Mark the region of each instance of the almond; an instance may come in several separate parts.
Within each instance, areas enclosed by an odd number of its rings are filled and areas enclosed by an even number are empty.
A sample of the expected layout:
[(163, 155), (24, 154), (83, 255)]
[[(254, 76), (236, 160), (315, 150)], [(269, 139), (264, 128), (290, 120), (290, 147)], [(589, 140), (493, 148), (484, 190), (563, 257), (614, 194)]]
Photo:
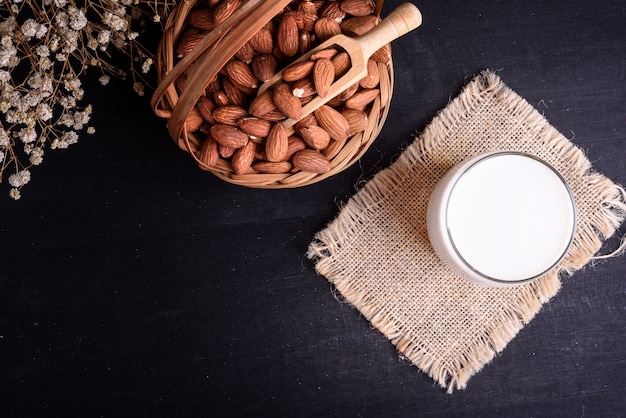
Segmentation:
[(190, 28), (183, 32), (180, 37), (177, 48), (177, 53), (179, 58), (184, 56), (191, 52), (196, 45), (205, 37), (204, 33), (199, 30), (195, 28)]
[(233, 81), (228, 78), (223, 78), (222, 83), (223, 88), (224, 92), (228, 97), (230, 103), (236, 105), (243, 107), (247, 105), (248, 100), (246, 95)]
[(284, 128), (282, 124), (275, 124), (270, 131), (266, 141), (265, 148), (266, 157), (268, 161), (275, 162), (282, 161), (287, 153), (288, 147), (288, 137), (286, 129)]
[(272, 90), (267, 90), (261, 94), (253, 99), (250, 105), (249, 109), (249, 113), (255, 116), (259, 117), (270, 112), (277, 110), (276, 106), (273, 101), (272, 98), (273, 93)]
[(366, 16), (372, 14), (374, 11), (374, 3), (370, 0), (341, 0), (341, 9), (348, 14), (354, 16)]
[(354, 133), (358, 132), (363, 131), (367, 128), (368, 122), (368, 116), (364, 111), (356, 109), (344, 109), (341, 113), (346, 119), (350, 127), (350, 132)]
[(182, 93), (184, 90), (186, 85), (187, 77), (185, 74), (180, 74), (182, 75), (178, 76), (174, 82), (176, 90), (178, 93)]
[(298, 121), (294, 126), (295, 131), (300, 132), (298, 131), (308, 126), (319, 126), (319, 125), (315, 117), (314, 113), (310, 113)]
[(289, 118), (300, 119), (302, 115), (302, 106), (299, 99), (293, 95), (289, 85), (282, 83), (275, 87), (272, 96), (274, 103), (279, 110)]
[(307, 0), (303, 1), (298, 2), (297, 10), (302, 11), (302, 12), (317, 15), (317, 13), (319, 8), (316, 4), (311, 1)]
[(353, 95), (345, 101), (345, 108), (358, 109), (362, 110), (377, 97), (381, 94), (379, 89), (364, 89), (359, 91)]
[(219, 79), (217, 75), (215, 75), (209, 82), (205, 90), (205, 94), (208, 96), (212, 96), (215, 91), (220, 90), (220, 83)]
[(248, 141), (248, 135), (242, 131), (238, 128), (232, 125), (222, 124), (216, 124), (211, 127), (210, 132), (212, 137), (219, 143), (225, 146), (235, 148), (237, 149), (245, 146)]
[(220, 90), (216, 90), (218, 91), (213, 92), (212, 98), (213, 98), (214, 103), (218, 106), (224, 106), (230, 104), (230, 100), (226, 93)]
[(247, 64), (251, 63), (254, 57), (255, 50), (254, 49), (250, 44), (250, 42), (245, 42), (235, 54), (237, 58), (238, 58), (242, 61)]
[(310, 60), (315, 60), (324, 58), (331, 59), (336, 55), (337, 55), (339, 51), (335, 48), (329, 47), (331, 48), (326, 48), (319, 51), (318, 51), (310, 56)]
[(342, 107), (344, 104), (344, 102), (340, 97), (336, 96), (332, 98), (326, 103), (326, 104), (334, 108)]
[(220, 156), (224, 158), (228, 158), (232, 157), (232, 156), (236, 150), (235, 148), (223, 145), (218, 143), (218, 152)]
[(266, 174), (277, 174), (286, 173), (290, 171), (291, 167), (291, 163), (287, 161), (274, 162), (268, 161), (259, 161), (252, 164), (252, 167), (255, 171)]
[(317, 14), (308, 13), (300, 10), (295, 11), (291, 11), (285, 12), (283, 16), (288, 16), (292, 17), (295, 21), (298, 29), (301, 30), (307, 31), (309, 32), (313, 30), (315, 23), (318, 18)]
[(269, 121), (282, 121), (284, 120), (288, 117), (278, 110), (274, 110), (274, 111), (269, 112), (259, 116), (257, 116), (261, 119)]
[(246, 145), (241, 148), (237, 149), (234, 153), (231, 160), (231, 165), (235, 174), (242, 174), (246, 172), (250, 167), (254, 159), (256, 148), (256, 144), (250, 140)]
[(346, 142), (347, 141), (341, 141), (331, 140), (328, 146), (323, 150), (322, 149), (322, 154), (329, 160), (335, 157), (343, 148)]
[(375, 60), (369, 59), (367, 63), (367, 75), (362, 78), (359, 82), (360, 86), (366, 89), (374, 88), (378, 86), (380, 80), (378, 64)]
[(382, 63), (388, 63), (391, 59), (391, 49), (390, 44), (386, 44), (372, 54), (371, 59), (377, 62)]
[(288, 139), (288, 146), (287, 151), (283, 159), (284, 160), (291, 160), (294, 154), (302, 150), (306, 149), (306, 144), (301, 137), (295, 135), (291, 135)]
[(233, 59), (226, 64), (226, 70), (228, 74), (232, 81), (248, 88), (253, 89), (257, 88), (259, 84), (258, 79), (254, 75), (249, 65), (238, 59)]
[(321, 150), (325, 148), (329, 145), (330, 140), (330, 136), (326, 130), (319, 126), (312, 125), (304, 128), (299, 131), (302, 138), (308, 146), (312, 148), (317, 150)]
[(310, 32), (306, 31), (300, 31), (299, 38), (299, 54), (302, 55), (309, 51), (311, 49), (314, 39)]
[(317, 39), (321, 42), (327, 40), (333, 36), (341, 33), (341, 28), (339, 24), (334, 18), (324, 17), (319, 19), (315, 22), (314, 31)]
[(299, 33), (297, 24), (294, 18), (289, 15), (284, 15), (278, 27), (277, 38), (277, 44), (281, 52), (288, 57), (294, 56), (298, 51)]
[(253, 59), (251, 64), (253, 73), (261, 82), (266, 82), (273, 76), (276, 71), (277, 65), (277, 61), (273, 55), (267, 54), (258, 55)]
[(289, 58), (282, 52), (278, 46), (279, 45), (275, 45), (272, 54), (277, 61), (280, 62), (284, 62), (288, 60)]
[(215, 166), (219, 158), (218, 148), (218, 144), (212, 137), (208, 137), (204, 142), (198, 156), (198, 158), (204, 166), (211, 167)]
[(379, 18), (374, 15), (370, 15), (366, 16), (361, 16), (351, 17), (343, 21), (340, 25), (342, 32), (347, 35), (353, 37), (362, 35), (367, 32), (373, 28), (378, 24)]
[(234, 80), (229, 78), (232, 83), (235, 87), (246, 95), (252, 97), (256, 96), (258, 89), (259, 88), (252, 88), (241, 84)]
[(197, 130), (201, 127), (204, 122), (204, 119), (201, 114), (195, 106), (186, 117), (184, 125), (187, 132), (193, 132)]
[(225, 21), (241, 4), (243, 0), (224, 0), (215, 8), (214, 15), (214, 22), (216, 26)]
[(267, 137), (272, 126), (271, 122), (253, 117), (245, 117), (240, 119), (237, 123), (242, 130), (248, 134), (256, 137), (263, 138)]
[(274, 49), (274, 43), (272, 33), (267, 29), (264, 28), (259, 31), (248, 41), (255, 51), (256, 50), (259, 54), (271, 54)]
[(316, 93), (314, 82), (312, 77), (307, 77), (296, 81), (292, 86), (292, 93), (295, 97), (302, 98), (311, 96)]
[(315, 62), (310, 60), (307, 60), (299, 62), (290, 65), (283, 70), (282, 75), (283, 80), (287, 82), (297, 81), (306, 77), (312, 73)]
[(190, 11), (187, 16), (186, 21), (192, 26), (199, 29), (204, 30), (212, 30), (216, 25), (214, 22), (214, 14), (212, 10), (208, 8), (199, 8)]
[(346, 140), (350, 134), (350, 128), (348, 123), (344, 116), (336, 110), (327, 105), (323, 105), (314, 111), (317, 120), (321, 126), (328, 132), (331, 138), (340, 141)]
[(359, 87), (359, 83), (357, 82), (349, 87), (338, 95), (337, 98), (338, 98), (343, 101), (345, 101), (355, 94), (357, 91)]
[(318, 95), (324, 99), (327, 95), (330, 87), (334, 80), (335, 76), (334, 67), (330, 59), (322, 58), (315, 61), (313, 73), (313, 77), (314, 85)]
[(257, 146), (256, 149), (255, 156), (255, 160), (260, 161), (266, 161), (266, 159), (264, 147), (261, 147)]
[(224, 106), (220, 106), (213, 110), (212, 115), (216, 122), (219, 123), (231, 125), (237, 125), (238, 120), (249, 114), (248, 113), (247, 110), (241, 106), (233, 105), (228, 105)]
[(313, 150), (306, 149), (298, 152), (293, 156), (292, 161), (293, 166), (298, 169), (304, 171), (321, 174), (330, 171), (331, 166), (329, 160), (325, 156), (318, 152)]
[(319, 12), (319, 17), (326, 17), (334, 19), (339, 23), (345, 18), (346, 14), (341, 8), (341, 5), (339, 1), (327, 1), (321, 8)]
[(343, 75), (349, 70), (351, 66), (351, 62), (350, 57), (348, 53), (344, 51), (339, 53), (333, 57), (332, 57), (331, 61), (334, 65), (335, 77), (339, 78)]

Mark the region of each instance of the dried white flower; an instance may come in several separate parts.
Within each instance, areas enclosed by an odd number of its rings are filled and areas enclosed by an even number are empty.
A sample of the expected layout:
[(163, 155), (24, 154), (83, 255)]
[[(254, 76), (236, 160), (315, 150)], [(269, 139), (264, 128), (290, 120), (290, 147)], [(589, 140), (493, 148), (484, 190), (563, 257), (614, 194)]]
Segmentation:
[(10, 143), (10, 139), (8, 134), (4, 129), (0, 127), (0, 146), (8, 146)]
[(42, 121), (47, 121), (51, 119), (53, 115), (52, 108), (46, 103), (41, 103), (37, 106), (36, 113), (37, 117)]
[(77, 104), (75, 98), (70, 96), (64, 96), (60, 98), (59, 98), (58, 102), (63, 108), (68, 109), (75, 108)]
[(46, 71), (52, 67), (53, 66), (53, 62), (47, 57), (44, 57), (39, 60), (39, 67), (42, 71)]
[(79, 90), (82, 84), (80, 80), (76, 77), (66, 77), (64, 81), (64, 86), (66, 90), (71, 92)]
[(73, 6), (68, 6), (68, 10), (70, 17), (70, 27), (75, 30), (78, 31), (82, 29), (87, 25), (88, 21), (83, 11)]
[(31, 164), (35, 165), (39, 165), (41, 164), (43, 160), (44, 150), (40, 147), (36, 147), (31, 150), (31, 151), (29, 155), (29, 160)]
[(109, 83), (110, 79), (110, 76), (108, 75), (103, 75), (99, 78), (99, 83), (100, 81), (101, 85), (105, 86)]
[(7, 17), (4, 21), (0, 22), (0, 33), (1, 33), (5, 34), (13, 37), (16, 26), (16, 21), (15, 17), (11, 16)]
[(28, 169), (24, 169), (13, 174), (9, 176), (8, 183), (15, 188), (21, 187), (29, 182), (31, 177), (30, 171)]
[(127, 27), (127, 21), (119, 16), (110, 12), (106, 12), (103, 19), (103, 22), (112, 29), (118, 31), (125, 31)]
[(87, 128), (87, 133), (90, 134), (94, 134), (96, 131), (95, 127), (90, 126), (90, 127)]
[(4, 152), (0, 151), (0, 164), (4, 159), (5, 155)]
[(110, 41), (111, 32), (108, 30), (102, 30), (102, 31), (98, 33), (97, 40), (99, 44), (108, 44)]
[(133, 88), (136, 93), (140, 96), (143, 96), (144, 94), (144, 84), (141, 82), (136, 82), (133, 84)]
[(148, 73), (153, 62), (152, 58), (147, 58), (142, 64), (142, 73)]
[(94, 38), (89, 38), (87, 45), (89, 49), (96, 50), (98, 47), (98, 43), (96, 39)]
[(38, 56), (43, 57), (48, 57), (50, 53), (49, 47), (47, 45), (43, 44), (40, 45), (35, 48), (35, 52)]
[(11, 198), (15, 200), (19, 200), (21, 197), (21, 195), (19, 189), (13, 188), (11, 189), (10, 190), (9, 195)]
[(23, 34), (27, 37), (34, 37), (37, 32), (38, 26), (39, 26), (37, 22), (36, 22), (32, 19), (27, 19), (24, 23), (21, 28)]
[(68, 131), (52, 142), (51, 147), (53, 149), (63, 149), (68, 148), (69, 145), (75, 144), (78, 140), (78, 134), (73, 131)]
[(49, 46), (50, 51), (54, 52), (58, 49), (60, 40), (58, 36), (57, 35), (53, 35), (50, 39), (47, 45)]
[(68, 26), (68, 22), (69, 18), (67, 13), (64, 11), (58, 11), (55, 17), (55, 21), (57, 29), (65, 28)]
[(89, 115), (85, 112), (84, 111), (82, 112), (75, 112), (73, 116), (73, 123), (72, 127), (77, 130), (79, 130), (83, 129), (84, 125), (88, 123), (90, 119)]
[(26, 144), (31, 143), (35, 141), (37, 137), (37, 133), (33, 127), (24, 127), (26, 128), (22, 128), (19, 132), (19, 137), (25, 145)]
[(16, 66), (12, 64), (17, 55), (17, 50), (14, 45), (11, 38), (5, 35), (0, 42), (0, 67), (6, 67), (10, 68)]

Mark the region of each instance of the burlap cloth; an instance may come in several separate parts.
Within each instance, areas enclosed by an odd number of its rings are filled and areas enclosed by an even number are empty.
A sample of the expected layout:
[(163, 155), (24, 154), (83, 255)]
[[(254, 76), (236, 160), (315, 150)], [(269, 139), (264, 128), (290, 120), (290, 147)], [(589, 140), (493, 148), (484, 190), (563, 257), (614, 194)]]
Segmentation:
[[(509, 88), (493, 72), (485, 71), (465, 86), (461, 94), (447, 105), (391, 166), (377, 174), (345, 204), (337, 218), (316, 235), (307, 255), (315, 261), (316, 270), (330, 281), (345, 299), (355, 307), (396, 346), (399, 352), (449, 392), (465, 388), (469, 378), (489, 363), (560, 288), (559, 274), (571, 274), (589, 262), (600, 248), (603, 241), (614, 233), (624, 219), (626, 210), (624, 189), (593, 170), (584, 153), (555, 129), (531, 105)], [(578, 213), (576, 236), (568, 255), (552, 273), (530, 284), (509, 288), (487, 288), (462, 279), (438, 259), (429, 243), (426, 227), (426, 213), (429, 197), (438, 180), (456, 164), (473, 155), (493, 150), (515, 150), (535, 155), (553, 165), (566, 180), (573, 192)]]

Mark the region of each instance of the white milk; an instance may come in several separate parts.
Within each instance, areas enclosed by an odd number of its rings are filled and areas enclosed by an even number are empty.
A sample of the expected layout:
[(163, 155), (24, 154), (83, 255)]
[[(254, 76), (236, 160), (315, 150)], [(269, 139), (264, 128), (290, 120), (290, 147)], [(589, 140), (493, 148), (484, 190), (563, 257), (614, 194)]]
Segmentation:
[(450, 180), (438, 209), (440, 222), (446, 222), (438, 230), (443, 234), (447, 234), (443, 244), (438, 244), (436, 249), (451, 252), (442, 257), (445, 261), (458, 263), (457, 269), (466, 271), (482, 282), (493, 280), (510, 284), (527, 281), (542, 275), (552, 268), (564, 255), (572, 240), (575, 224), (575, 207), (569, 190), (559, 175), (544, 162), (523, 154), (515, 153), (499, 153), (486, 156), (464, 167)]

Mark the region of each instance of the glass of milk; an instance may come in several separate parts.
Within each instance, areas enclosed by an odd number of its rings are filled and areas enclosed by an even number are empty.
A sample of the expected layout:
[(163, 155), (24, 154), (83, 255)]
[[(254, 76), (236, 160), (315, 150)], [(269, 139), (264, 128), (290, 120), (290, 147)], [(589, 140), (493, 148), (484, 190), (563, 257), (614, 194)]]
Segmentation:
[(427, 220), (429, 238), (434, 249), (441, 260), (467, 278), (486, 286), (509, 286), (523, 284), (539, 278), (553, 269), (565, 256), (573, 240), (576, 223), (576, 209), (572, 194), (567, 184), (557, 171), (542, 159), (523, 153), (510, 151), (500, 151), (478, 155), (454, 167), (437, 185), (429, 201)]

